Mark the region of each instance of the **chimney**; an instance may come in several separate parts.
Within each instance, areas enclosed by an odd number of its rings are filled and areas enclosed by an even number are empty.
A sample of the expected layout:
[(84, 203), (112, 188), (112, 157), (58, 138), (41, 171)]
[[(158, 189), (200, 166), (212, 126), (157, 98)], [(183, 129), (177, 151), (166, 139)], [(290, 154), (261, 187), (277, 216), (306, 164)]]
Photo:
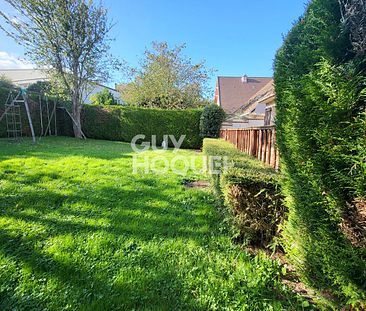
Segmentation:
[(246, 75), (242, 76), (241, 80), (243, 84), (244, 83), (248, 83), (248, 77), (249, 76)]

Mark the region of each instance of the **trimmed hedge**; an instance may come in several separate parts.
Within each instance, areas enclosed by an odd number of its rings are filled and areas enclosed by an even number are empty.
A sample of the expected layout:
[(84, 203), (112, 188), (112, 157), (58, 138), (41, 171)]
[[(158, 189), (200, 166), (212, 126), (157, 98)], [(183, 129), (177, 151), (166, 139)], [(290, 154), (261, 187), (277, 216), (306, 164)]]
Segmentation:
[(328, 290), (340, 301), (329, 301), (331, 308), (341, 309), (342, 305), (349, 304), (357, 308), (366, 308), (366, 250), (364, 246), (366, 237), (366, 205), (364, 201), (366, 194), (366, 172), (365, 168), (366, 148), (365, 132), (366, 128), (365, 116), (366, 62), (365, 54), (353, 52), (347, 20), (342, 20), (340, 2), (336, 0), (314, 0), (309, 5), (305, 14), (289, 33), (275, 60), (275, 83), (277, 99), (277, 142), (280, 150), (282, 170), (285, 176), (282, 187), (289, 210), (289, 216), (284, 229), (283, 242), (288, 258), (295, 265), (303, 280), (319, 291)]
[(201, 137), (214, 138), (218, 138), (220, 135), (220, 129), (226, 115), (224, 110), (219, 106), (215, 104), (211, 104), (206, 106), (203, 110), (200, 120), (200, 133)]
[(271, 168), (256, 159), (245, 154), (236, 149), (235, 146), (228, 142), (216, 139), (205, 139), (203, 143), (203, 152), (209, 156), (216, 156), (227, 157), (230, 168), (226, 170), (221, 171), (221, 174), (211, 174), (211, 179), (217, 193), (223, 197), (225, 205), (232, 216), (232, 221), (239, 230), (241, 235), (245, 242), (254, 245), (268, 245), (271, 241), (278, 231), (279, 224), (283, 221), (285, 214), (285, 209), (282, 204), (282, 197), (279, 185), (280, 183), (280, 175)]
[[(202, 148), (202, 141), (199, 130), (200, 119), (203, 109), (170, 110), (143, 108), (124, 106), (116, 106), (84, 105), (82, 111), (82, 127), (83, 131), (88, 138), (130, 142), (135, 135), (142, 134), (146, 136), (144, 140), (151, 142), (152, 135), (156, 135), (157, 143), (159, 147), (163, 139), (163, 135), (174, 135), (178, 141), (181, 135), (186, 135), (181, 148), (196, 149)], [(65, 110), (57, 109), (57, 127), (58, 135), (69, 136), (73, 136), (72, 122)], [(37, 136), (41, 135), (40, 111), (38, 98), (31, 95), (29, 97), (29, 104), (34, 128)], [(30, 131), (24, 106), (21, 106), (23, 135), (30, 136)], [(0, 116), (4, 110), (4, 106), (8, 95), (8, 89), (0, 89)], [(5, 118), (0, 124), (0, 137), (7, 137)], [(46, 129), (47, 123), (47, 118), (45, 101), (43, 97), (43, 114), (44, 130)], [(64, 103), (70, 112), (69, 103)], [(54, 121), (52, 121), (52, 132), (54, 132)], [(50, 109), (54, 106), (52, 102)]]
[[(202, 145), (202, 139), (199, 134), (199, 125), (202, 109), (170, 110), (132, 107), (128, 106), (114, 106), (84, 105), (82, 112), (82, 128), (85, 135), (89, 138), (110, 140), (130, 142), (135, 135), (142, 134), (146, 136), (144, 140), (151, 142), (151, 136), (156, 135), (158, 145), (160, 146), (163, 139), (163, 135), (174, 135), (177, 141), (182, 134), (186, 136), (181, 148), (199, 149)], [(72, 136), (72, 124), (70, 119), (64, 112), (60, 111), (58, 118), (60, 125), (60, 129), (63, 134)]]

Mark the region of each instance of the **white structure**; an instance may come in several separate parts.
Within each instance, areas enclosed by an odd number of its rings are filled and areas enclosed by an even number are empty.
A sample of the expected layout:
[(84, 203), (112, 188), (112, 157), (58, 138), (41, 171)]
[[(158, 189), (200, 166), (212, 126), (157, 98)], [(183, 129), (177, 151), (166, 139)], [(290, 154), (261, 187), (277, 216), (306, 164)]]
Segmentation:
[(90, 84), (89, 85), (85, 95), (84, 93), (83, 96), (83, 102), (86, 104), (90, 104), (92, 103), (91, 100), (92, 95), (96, 94), (106, 89), (111, 93), (117, 102), (119, 104), (124, 105), (124, 103), (121, 97), (121, 94), (115, 89), (96, 83), (92, 83)]
[[(50, 79), (46, 72), (40, 69), (0, 69), (0, 76), (3, 76), (11, 81), (15, 85), (21, 87), (27, 87), (30, 85), (39, 81), (49, 81)], [(90, 82), (86, 92), (82, 97), (85, 104), (91, 104), (91, 96), (103, 90), (103, 89), (107, 89), (114, 97), (118, 103), (122, 105), (124, 104), (118, 91), (114, 89), (94, 82)]]

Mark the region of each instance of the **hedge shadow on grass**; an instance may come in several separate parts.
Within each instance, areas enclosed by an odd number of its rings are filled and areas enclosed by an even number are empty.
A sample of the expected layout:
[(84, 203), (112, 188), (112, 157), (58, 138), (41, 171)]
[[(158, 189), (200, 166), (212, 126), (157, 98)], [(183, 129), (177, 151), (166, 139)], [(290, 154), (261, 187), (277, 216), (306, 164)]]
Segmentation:
[[(197, 243), (206, 243), (202, 237), (204, 233), (185, 230), (184, 224), (201, 223), (203, 225), (208, 222), (207, 217), (194, 215), (191, 211), (179, 210), (170, 207), (182, 203), (166, 196), (161, 192), (154, 191), (153, 179), (142, 180), (141, 184), (148, 186), (149, 190), (144, 189), (144, 194), (152, 200), (168, 202), (163, 212), (141, 200), (131, 201), (126, 199), (136, 192), (112, 187), (100, 187), (96, 196), (88, 196), (96, 189), (84, 187), (82, 192), (66, 196), (55, 191), (39, 190), (41, 180), (48, 175), (36, 174), (36, 176), (25, 176), (24, 181), (18, 181), (19, 188), (28, 178), (32, 179), (33, 189), (22, 190), (22, 195), (6, 196), (0, 202), (3, 209), (2, 217), (7, 217), (8, 220), (23, 221), (32, 226), (39, 226), (46, 229), (39, 234), (30, 238), (19, 230), (1, 228), (0, 233), (0, 252), (10, 259), (15, 261), (17, 265), (30, 267), (32, 275), (36, 278), (51, 280), (54, 276), (61, 283), (55, 287), (68, 288), (74, 292), (72, 305), (79, 304), (83, 307), (103, 310), (104, 307), (119, 309), (122, 304), (126, 308), (164, 308), (165, 304), (182, 309), (199, 310), (199, 306), (188, 304), (179, 294), (183, 292), (182, 286), (183, 282), (177, 275), (176, 267), (168, 266), (159, 267), (162, 263), (154, 260), (152, 255), (144, 255), (143, 266), (150, 266), (154, 271), (153, 275), (141, 275), (139, 280), (153, 291), (148, 294), (142, 284), (140, 288), (135, 284), (120, 282), (111, 286), (107, 276), (113, 278), (113, 274), (107, 274), (100, 278), (96, 277), (94, 272), (84, 271), (81, 263), (74, 260), (68, 265), (49, 256), (45, 255), (44, 251), (47, 241), (60, 237), (76, 234), (78, 235), (107, 234), (110, 242), (111, 256), (125, 249), (125, 242), (131, 240), (149, 242), (154, 238), (164, 240), (179, 238), (193, 240)], [(14, 296), (15, 292), (8, 288), (2, 295), (4, 305), (47, 307), (47, 298), (39, 299)], [(64, 207), (76, 203), (87, 203), (93, 211), (79, 210)], [(101, 219), (107, 219), (108, 226), (87, 224)], [(97, 292), (104, 294), (107, 300), (84, 294)], [(24, 296), (33, 297), (34, 293), (29, 289)], [(69, 180), (73, 189), (80, 182)], [(94, 261), (86, 256), (87, 266)], [(65, 298), (59, 307), (70, 302)], [(152, 214), (154, 218), (145, 218), (145, 214)], [(12, 181), (10, 175), (5, 180)], [(138, 215), (128, 214), (137, 211)], [(93, 289), (88, 285), (92, 283)], [(198, 224), (198, 230), (202, 227)]]
[[(127, 308), (160, 308), (167, 305), (196, 310), (201, 309), (196, 306), (183, 301), (181, 296), (177, 295), (182, 292), (181, 281), (173, 267), (162, 269), (157, 268), (158, 273), (140, 278), (141, 284), (155, 284), (153, 293), (157, 297), (148, 297), (144, 287), (132, 286), (125, 283), (111, 283), (109, 279), (97, 277), (96, 273), (86, 271), (79, 265), (70, 265), (56, 260), (52, 257), (37, 250), (38, 239), (34, 238), (29, 239), (7, 233), (6, 229), (0, 228), (0, 252), (11, 260), (16, 262), (20, 267), (24, 267), (31, 274), (30, 278), (48, 280), (56, 278), (56, 288), (61, 287), (57, 290), (67, 289), (73, 293), (72, 297), (63, 297), (57, 306), (50, 306), (46, 298), (42, 295), (35, 295), (29, 288), (21, 295), (8, 288), (0, 292), (0, 307), (20, 308), (24, 309), (37, 307), (39, 309), (56, 308), (65, 307), (70, 304), (86, 310), (105, 310), (105, 308), (117, 310), (123, 310)], [(145, 260), (151, 259), (150, 266), (157, 264), (150, 256), (146, 256)], [(61, 297), (63, 292), (57, 292)], [(144, 300), (143, 297), (149, 298)]]
[[(130, 201), (131, 196), (137, 195), (135, 191), (122, 190), (115, 187), (103, 187), (96, 193), (95, 188), (87, 190), (84, 186), (83, 190), (86, 194), (77, 194), (65, 196), (53, 191), (23, 190), (24, 196), (14, 196), (9, 199), (5, 199), (1, 205), (10, 208), (17, 206), (18, 211), (7, 210), (4, 215), (30, 222), (38, 222), (51, 228), (51, 232), (66, 234), (76, 231), (93, 232), (100, 230), (114, 234), (135, 237), (142, 240), (149, 241), (152, 237), (171, 238), (177, 238), (194, 239), (197, 243), (201, 243), (202, 233), (197, 233), (187, 229), (184, 225), (197, 225), (197, 229), (201, 229), (200, 224), (214, 223), (213, 219), (207, 219), (207, 215), (195, 215), (193, 205), (187, 210), (180, 202), (152, 189), (144, 192), (149, 201), (167, 202), (168, 207), (164, 208), (153, 207), (149, 203), (142, 200)], [(94, 207), (94, 211), (76, 211), (62, 206), (76, 203), (80, 205), (87, 204)], [(70, 219), (92, 221), (102, 218), (108, 220), (109, 226), (102, 226), (86, 224), (78, 221), (67, 220)], [(27, 205), (33, 201), (31, 210), (37, 214), (27, 212)], [(102, 206), (109, 212), (101, 212), (97, 206)], [(183, 206), (178, 211), (170, 206)], [(87, 194), (92, 192), (95, 196), (91, 198)], [(207, 228), (207, 233), (211, 232), (211, 228)]]
[[(31, 139), (25, 138), (20, 142), (14, 142), (0, 138), (0, 147), (1, 151), (0, 160), (14, 159), (14, 147), (18, 151), (15, 156), (20, 158), (25, 157), (35, 157), (44, 160), (58, 159), (64, 157), (76, 156), (108, 160), (123, 158), (131, 158), (133, 153), (130, 143), (104, 141), (91, 139), (81, 140), (69, 137), (44, 137), (37, 141), (36, 145), (32, 145)], [(54, 148), (51, 142), (55, 141), (58, 143), (57, 152)], [(24, 149), (24, 144), (28, 144), (27, 149)]]

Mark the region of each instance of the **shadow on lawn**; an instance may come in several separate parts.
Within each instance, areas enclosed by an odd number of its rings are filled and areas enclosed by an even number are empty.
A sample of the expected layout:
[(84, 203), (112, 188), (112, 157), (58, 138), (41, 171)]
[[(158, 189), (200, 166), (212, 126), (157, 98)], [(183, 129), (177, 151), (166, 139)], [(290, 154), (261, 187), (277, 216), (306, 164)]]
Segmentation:
[[(166, 194), (164, 190), (156, 188), (156, 181), (153, 177), (135, 181), (135, 190), (120, 187), (83, 185), (83, 190), (66, 195), (47, 189), (41, 189), (37, 182), (50, 174), (35, 173), (17, 180), (19, 187), (26, 185), (31, 180), (34, 187), (24, 189), (16, 195), (6, 195), (0, 200), (1, 216), (13, 220), (21, 220), (27, 223), (43, 226), (45, 230), (30, 236), (20, 230), (1, 228), (0, 233), (0, 252), (20, 265), (30, 267), (35, 279), (44, 279), (57, 278), (59, 293), (66, 290), (72, 293), (59, 301), (58, 308), (67, 304), (83, 306), (87, 309), (99, 310), (114, 309), (187, 309), (192, 310), (200, 308), (183, 299), (183, 281), (177, 276), (177, 268), (170, 263), (163, 263), (156, 255), (145, 250), (143, 258), (127, 267), (140, 268), (144, 271), (154, 273), (142, 273), (122, 266), (118, 260), (108, 258), (112, 271), (100, 273), (97, 268), (89, 268), (99, 261), (98, 256), (92, 259), (86, 254), (82, 254), (83, 262), (70, 259), (70, 264), (57, 260), (43, 251), (44, 244), (50, 239), (61, 236), (70, 235), (75, 237), (92, 235), (96, 233), (109, 233), (110, 252), (109, 257), (126, 250), (126, 241), (136, 241), (137, 247), (140, 242), (146, 243), (156, 238), (162, 241), (172, 239), (194, 240), (198, 244), (205, 243), (209, 238), (208, 234), (214, 229), (209, 227), (214, 223), (214, 213), (210, 216), (197, 214), (199, 202), (183, 202)], [(50, 300), (46, 295), (38, 299), (31, 290), (23, 296), (14, 295), (14, 285), (0, 294), (0, 306), (30, 306), (47, 307), (46, 302)], [(126, 273), (138, 273), (138, 282), (131, 283), (120, 280), (113, 280), (120, 271), (112, 270), (116, 267), (126, 269)], [(71, 189), (76, 189), (80, 182), (73, 180), (66, 180)], [(53, 179), (62, 178), (56, 173), (51, 173)], [(4, 176), (12, 181), (12, 175)], [(103, 224), (95, 224), (102, 220)], [(78, 248), (77, 252), (84, 252)], [(81, 208), (85, 204), (87, 208)]]
[[(176, 238), (193, 239), (198, 243), (203, 242), (204, 232), (210, 233), (217, 217), (215, 213), (201, 215), (196, 213), (199, 202), (184, 202), (166, 195), (164, 191), (158, 190), (151, 186), (145, 187), (141, 190), (130, 190), (113, 187), (88, 188), (84, 185), (82, 191), (67, 195), (44, 189), (40, 190), (36, 188), (24, 190), (16, 196), (7, 196), (0, 201), (0, 206), (7, 209), (3, 215), (29, 222), (35, 222), (45, 225), (50, 232), (55, 232), (64, 234), (76, 232), (94, 232), (101, 230), (118, 236), (122, 235), (129, 236), (149, 242), (153, 237), (164, 238)], [(108, 220), (106, 225), (92, 225), (99, 220)], [(142, 180), (139, 184), (150, 184), (154, 181)], [(27, 209), (31, 207), (37, 213), (28, 213)], [(78, 206), (82, 206), (87, 203), (87, 209), (79, 209)], [(155, 206), (160, 204), (161, 202), (165, 206)], [(18, 208), (13, 209), (14, 205)]]
[[(36, 246), (40, 241), (36, 238), (25, 239), (24, 236), (9, 234), (6, 229), (0, 229), (0, 252), (15, 262), (31, 271), (31, 279), (42, 282), (57, 277), (57, 285), (53, 284), (54, 295), (65, 298), (56, 300), (58, 305), (50, 305), (46, 293), (34, 295), (33, 288), (29, 289), (21, 294), (15, 294), (14, 290), (8, 288), (0, 292), (0, 304), (1, 310), (12, 309), (52, 309), (64, 307), (68, 305), (83, 310), (125, 310), (126, 308), (153, 309), (159, 310), (166, 309), (167, 306), (180, 309), (199, 310), (200, 308), (182, 300), (178, 294), (182, 293), (181, 283), (173, 267), (156, 268), (154, 274), (140, 275), (137, 284), (118, 282), (113, 282), (107, 277), (98, 277), (96, 273), (86, 270), (79, 264), (66, 264), (40, 252)], [(146, 256), (145, 261), (150, 260), (150, 266), (155, 265), (153, 256)]]
[(109, 141), (89, 140), (81, 140), (69, 137), (45, 137), (40, 140), (38, 140), (36, 145), (32, 144), (30, 139), (25, 139), (25, 141), (17, 142), (12, 142), (5, 139), (0, 139), (0, 148), (1, 152), (0, 157), (0, 161), (9, 159), (25, 157), (35, 157), (44, 160), (50, 160), (73, 156), (93, 158), (109, 160), (124, 158), (131, 158), (133, 152), (129, 143)]

